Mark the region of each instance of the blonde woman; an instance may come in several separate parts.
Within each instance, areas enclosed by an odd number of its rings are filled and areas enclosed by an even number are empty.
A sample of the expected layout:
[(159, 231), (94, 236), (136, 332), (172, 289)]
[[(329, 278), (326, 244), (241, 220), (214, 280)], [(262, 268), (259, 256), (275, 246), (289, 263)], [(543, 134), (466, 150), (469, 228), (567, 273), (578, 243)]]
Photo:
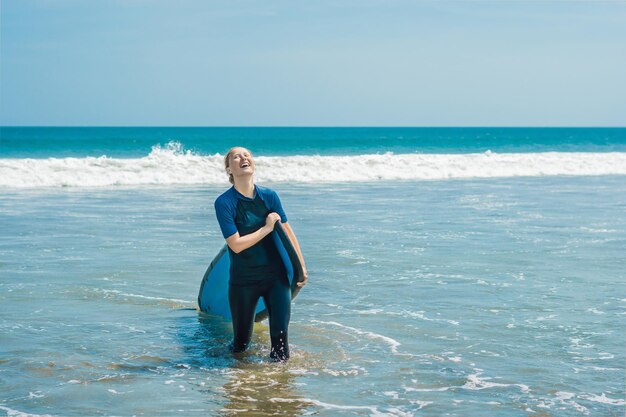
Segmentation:
[(254, 184), (255, 165), (253, 155), (248, 149), (241, 147), (233, 147), (225, 156), (225, 169), (233, 186), (217, 198), (215, 202), (216, 215), (223, 235), (228, 246), (231, 263), (229, 286), (229, 302), (232, 315), (234, 338), (231, 348), (235, 353), (247, 350), (252, 335), (256, 304), (262, 296), (269, 314), (271, 346), (270, 359), (277, 361), (285, 361), (289, 358), (288, 331), (291, 309), (291, 290), (284, 266), (277, 249), (270, 236), (277, 221), (281, 222), (299, 257), (304, 270), (304, 281), (298, 283), (299, 287), (305, 285), (307, 280), (307, 271), (297, 239), (289, 224), (278, 195), (271, 189)]

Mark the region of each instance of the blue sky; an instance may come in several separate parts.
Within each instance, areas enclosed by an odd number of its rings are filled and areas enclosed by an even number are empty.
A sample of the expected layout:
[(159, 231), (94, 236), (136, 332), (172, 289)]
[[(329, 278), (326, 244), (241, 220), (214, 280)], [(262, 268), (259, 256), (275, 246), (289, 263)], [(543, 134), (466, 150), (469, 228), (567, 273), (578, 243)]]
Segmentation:
[(626, 126), (626, 1), (455, 1), (437, 0), (281, 1), (15, 0), (1, 0), (1, 125), (237, 126)]

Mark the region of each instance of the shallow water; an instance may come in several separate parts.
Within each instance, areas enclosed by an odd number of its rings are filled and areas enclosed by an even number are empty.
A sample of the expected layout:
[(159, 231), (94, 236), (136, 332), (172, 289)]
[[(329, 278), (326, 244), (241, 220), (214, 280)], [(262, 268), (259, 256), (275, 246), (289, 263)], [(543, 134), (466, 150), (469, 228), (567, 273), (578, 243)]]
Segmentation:
[(275, 185), (306, 256), (311, 281), (294, 302), (290, 332), (293, 358), (286, 364), (269, 363), (269, 337), (266, 322), (257, 326), (250, 352), (242, 359), (234, 359), (225, 348), (231, 336), (230, 323), (197, 312), (195, 299), (204, 270), (223, 243), (213, 212), (213, 201), (224, 187), (3, 190), (0, 206), (0, 412), (68, 416), (96, 415), (197, 416), (213, 415), (514, 416), (611, 416), (624, 414), (626, 279), (626, 177), (620, 176), (389, 182), (315, 185)]

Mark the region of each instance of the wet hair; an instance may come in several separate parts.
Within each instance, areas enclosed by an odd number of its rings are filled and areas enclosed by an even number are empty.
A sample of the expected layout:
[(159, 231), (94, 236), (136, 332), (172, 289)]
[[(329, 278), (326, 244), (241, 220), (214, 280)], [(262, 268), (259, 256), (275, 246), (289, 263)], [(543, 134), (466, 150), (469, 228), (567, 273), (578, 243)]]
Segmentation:
[[(252, 152), (248, 149), (240, 146), (236, 146), (229, 149), (224, 158), (224, 161), (225, 169), (228, 169), (229, 167), (230, 162), (230, 158), (235, 149), (240, 148), (242, 148), (248, 151), (251, 156)], [(228, 174), (229, 178), (229, 182), (234, 185), (234, 178), (232, 174)]]

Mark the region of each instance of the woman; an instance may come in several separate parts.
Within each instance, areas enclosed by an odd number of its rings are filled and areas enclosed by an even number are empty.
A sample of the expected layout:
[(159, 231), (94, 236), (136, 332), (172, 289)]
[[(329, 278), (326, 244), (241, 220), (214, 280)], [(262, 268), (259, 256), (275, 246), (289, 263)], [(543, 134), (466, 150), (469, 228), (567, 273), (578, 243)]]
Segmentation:
[(229, 150), (224, 159), (226, 171), (233, 186), (217, 198), (215, 202), (216, 215), (223, 235), (228, 246), (231, 263), (229, 287), (229, 302), (232, 315), (234, 338), (231, 348), (235, 352), (242, 352), (247, 349), (252, 335), (256, 304), (262, 296), (269, 314), (271, 345), (270, 359), (277, 361), (285, 361), (289, 358), (288, 335), (288, 326), (290, 318), (291, 291), (284, 265), (270, 235), (277, 221), (281, 221), (286, 233), (293, 245), (303, 266), (304, 281), (296, 283), (301, 287), (307, 283), (307, 272), (298, 242), (290, 226), (277, 194), (271, 189), (254, 184), (255, 163), (251, 151), (242, 147), (234, 147)]

